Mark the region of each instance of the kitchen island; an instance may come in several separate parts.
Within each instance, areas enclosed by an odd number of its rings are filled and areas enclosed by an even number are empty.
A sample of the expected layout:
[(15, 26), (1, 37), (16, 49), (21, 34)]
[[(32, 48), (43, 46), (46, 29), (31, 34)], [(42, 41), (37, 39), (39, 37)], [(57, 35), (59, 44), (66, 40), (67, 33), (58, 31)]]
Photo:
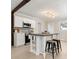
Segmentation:
[(36, 54), (36, 55), (43, 54), (44, 58), (45, 59), (45, 50), (46, 42), (48, 39), (48, 37), (50, 37), (49, 41), (50, 40), (53, 38), (53, 34), (54, 35), (58, 36), (59, 33), (54, 33), (52, 34), (29, 34), (30, 40), (30, 51)]

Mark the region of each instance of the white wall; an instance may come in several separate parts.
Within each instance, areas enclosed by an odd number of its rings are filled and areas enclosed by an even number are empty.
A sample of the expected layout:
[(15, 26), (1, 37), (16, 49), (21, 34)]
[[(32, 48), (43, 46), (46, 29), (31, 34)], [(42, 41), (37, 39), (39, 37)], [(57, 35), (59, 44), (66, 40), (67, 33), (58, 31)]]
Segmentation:
[(59, 38), (60, 39), (64, 41), (67, 41), (67, 30), (61, 30), (60, 26), (62, 22), (65, 22), (65, 20), (60, 20), (62, 21), (56, 21), (56, 24), (54, 24), (55, 28), (54, 26), (55, 30), (55, 32), (59, 32), (60, 33)]
[(67, 41), (67, 30), (61, 30), (60, 28), (60, 24), (65, 21), (51, 21), (53, 22), (49, 22), (48, 25), (48, 31), (51, 33), (60, 33), (59, 37), (58, 38), (64, 41)]
[[(61, 28), (60, 33), (60, 38), (65, 41), (67, 42), (67, 28), (66, 30), (62, 30)], [(60, 24), (64, 22), (64, 23), (68, 21), (64, 20), (59, 22), (61, 23)]]
[(47, 31), (47, 23), (46, 22), (41, 20), (37, 18), (34, 18), (35, 22), (35, 33), (41, 33), (45, 31), (46, 29)]
[(47, 31), (47, 23), (43, 21), (39, 21), (38, 24), (38, 26), (37, 27), (39, 32), (41, 33), (45, 31), (46, 29)]
[(48, 32), (50, 33), (54, 33), (54, 25), (51, 21), (49, 24), (48, 22)]

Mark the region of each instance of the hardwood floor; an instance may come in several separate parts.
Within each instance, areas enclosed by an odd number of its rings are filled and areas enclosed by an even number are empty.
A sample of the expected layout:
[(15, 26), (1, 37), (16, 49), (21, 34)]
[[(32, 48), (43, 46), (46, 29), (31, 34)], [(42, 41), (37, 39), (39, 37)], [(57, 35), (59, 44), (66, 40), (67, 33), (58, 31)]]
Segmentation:
[[(11, 50), (11, 59), (45, 59), (42, 57), (44, 56), (40, 54), (41, 55), (37, 56), (33, 53), (31, 52), (30, 51), (29, 45), (25, 45), (27, 46), (16, 47), (18, 48), (12, 47)], [(57, 55), (55, 55), (55, 59), (67, 59), (67, 43), (66, 42), (62, 42), (62, 51)], [(52, 59), (52, 55), (48, 53), (46, 53), (46, 58), (44, 58), (46, 59)]]

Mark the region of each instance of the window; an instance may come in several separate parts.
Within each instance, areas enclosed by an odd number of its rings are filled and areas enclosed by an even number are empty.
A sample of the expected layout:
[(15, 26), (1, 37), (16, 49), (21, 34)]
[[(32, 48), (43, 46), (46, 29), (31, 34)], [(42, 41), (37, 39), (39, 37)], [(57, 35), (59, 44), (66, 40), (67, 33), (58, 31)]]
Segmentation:
[(67, 23), (65, 22), (66, 23), (61, 23), (61, 24), (60, 27), (61, 25), (61, 30), (67, 30)]

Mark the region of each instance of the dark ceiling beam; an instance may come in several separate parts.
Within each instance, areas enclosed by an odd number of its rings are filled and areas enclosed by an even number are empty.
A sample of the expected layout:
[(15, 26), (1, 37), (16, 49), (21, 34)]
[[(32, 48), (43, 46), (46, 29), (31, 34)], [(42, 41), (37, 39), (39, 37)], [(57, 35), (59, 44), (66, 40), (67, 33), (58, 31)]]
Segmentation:
[(15, 13), (17, 11), (27, 3), (31, 0), (23, 0), (19, 5), (12, 10), (12, 13)]
[(22, 2), (11, 11), (11, 45), (14, 46), (14, 13), (20, 9), (22, 7), (30, 1), (32, 0), (23, 0)]

